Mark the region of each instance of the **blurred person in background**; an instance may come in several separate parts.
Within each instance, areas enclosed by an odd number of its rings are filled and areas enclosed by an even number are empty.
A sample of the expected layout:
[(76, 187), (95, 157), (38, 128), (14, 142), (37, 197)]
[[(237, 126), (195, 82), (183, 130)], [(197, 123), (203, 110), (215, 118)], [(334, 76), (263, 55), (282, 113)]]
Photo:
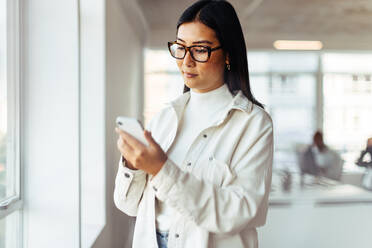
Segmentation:
[(370, 190), (372, 190), (372, 137), (367, 140), (367, 144), (366, 149), (362, 151), (357, 161), (356, 162), (357, 165), (361, 167), (365, 167), (366, 168), (366, 172), (362, 180), (362, 186)]
[(133, 248), (156, 247), (205, 248), (209, 247), (220, 248), (232, 247), (237, 248), (258, 248), (257, 228), (265, 224), (268, 207), (268, 196), (270, 191), (273, 155), (273, 133), (272, 120), (261, 104), (252, 95), (249, 81), (246, 46), (240, 23), (232, 5), (226, 1), (198, 1), (185, 10), (177, 24), (176, 41), (169, 42), (168, 46), (171, 56), (175, 58), (184, 80), (184, 93), (161, 111), (152, 119), (145, 133), (149, 146), (141, 144), (127, 133), (119, 130), (118, 148), (122, 155), (115, 183), (114, 200), (116, 206), (127, 215), (136, 216), (133, 243)]
[(324, 176), (336, 180), (340, 180), (342, 173), (342, 169), (343, 161), (338, 153), (334, 151), (325, 145), (322, 132), (318, 131), (313, 135), (313, 144), (309, 146), (302, 156), (301, 163), (300, 162), (302, 174), (311, 174), (317, 176)]

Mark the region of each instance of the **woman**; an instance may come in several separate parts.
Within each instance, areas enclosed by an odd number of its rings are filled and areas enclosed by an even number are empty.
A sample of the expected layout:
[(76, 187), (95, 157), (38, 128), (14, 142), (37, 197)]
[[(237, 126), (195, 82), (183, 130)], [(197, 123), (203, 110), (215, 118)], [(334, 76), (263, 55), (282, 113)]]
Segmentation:
[(199, 1), (191, 6), (183, 13), (178, 22), (176, 41), (168, 44), (171, 55), (175, 58), (185, 83), (184, 94), (172, 102), (151, 120), (148, 129), (144, 134), (149, 143), (147, 148), (127, 133), (117, 130), (120, 134), (117, 145), (123, 157), (120, 162), (115, 184), (114, 200), (117, 207), (128, 215), (137, 217), (134, 231), (133, 248), (150, 247), (204, 247), (258, 247), (256, 228), (265, 224), (271, 180), (271, 173), (273, 153), (272, 121), (259, 102), (255, 100), (250, 91), (245, 43), (240, 24), (233, 7), (226, 1)]
[(357, 161), (356, 162), (357, 165), (361, 167), (365, 167), (366, 169), (366, 171), (362, 179), (362, 186), (367, 189), (370, 190), (372, 190), (372, 137), (367, 140), (367, 144), (366, 149), (362, 151)]

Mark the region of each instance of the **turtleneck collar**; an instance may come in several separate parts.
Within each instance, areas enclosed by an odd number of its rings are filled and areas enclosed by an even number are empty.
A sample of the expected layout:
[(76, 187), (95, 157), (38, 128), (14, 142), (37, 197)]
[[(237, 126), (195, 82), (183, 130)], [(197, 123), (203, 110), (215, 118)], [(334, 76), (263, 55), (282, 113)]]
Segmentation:
[(225, 84), (224, 84), (218, 88), (215, 89), (204, 93), (200, 93), (196, 92), (191, 89), (190, 90), (190, 99), (188, 104), (189, 106), (188, 107), (199, 113), (202, 112), (208, 111), (209, 112), (214, 109), (219, 109), (227, 105), (232, 101), (233, 97), (233, 96), (230, 92), (227, 85)]
[(225, 96), (229, 96), (229, 100), (231, 100), (232, 97), (230, 92), (226, 84), (224, 84), (218, 88), (215, 89), (204, 93), (200, 93), (196, 92), (192, 89), (190, 89), (190, 99), (191, 101), (202, 102), (207, 101), (207, 102), (212, 99), (219, 98)]

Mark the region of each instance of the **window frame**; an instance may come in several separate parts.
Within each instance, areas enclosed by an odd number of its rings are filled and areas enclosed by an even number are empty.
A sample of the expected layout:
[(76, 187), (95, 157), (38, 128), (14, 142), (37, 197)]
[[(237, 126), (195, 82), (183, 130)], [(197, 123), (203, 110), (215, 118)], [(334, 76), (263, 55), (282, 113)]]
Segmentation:
[[(21, 57), (20, 40), (20, 26), (21, 22), (20, 17), (20, 0), (6, 0), (6, 19), (7, 20), (6, 27), (7, 36), (6, 38), (7, 42), (6, 46), (7, 50), (7, 61), (6, 65), (7, 69), (7, 78), (6, 82), (7, 86), (8, 117), (14, 125), (8, 126), (8, 130), (7, 132), (11, 137), (12, 143), (11, 152), (12, 158), (10, 162), (14, 167), (12, 173), (15, 180), (14, 182), (14, 189), (15, 195), (0, 200), (0, 219), (4, 219), (16, 211), (19, 211), (20, 218), (20, 222), (16, 224), (19, 230), (18, 234), (19, 238), (16, 242), (19, 247), (21, 247), (22, 241), (22, 223), (23, 193), (22, 187), (23, 175), (21, 167), (21, 131), (20, 104), (21, 87), (20, 83), (21, 75), (20, 55)], [(9, 119), (7, 121), (9, 124)]]

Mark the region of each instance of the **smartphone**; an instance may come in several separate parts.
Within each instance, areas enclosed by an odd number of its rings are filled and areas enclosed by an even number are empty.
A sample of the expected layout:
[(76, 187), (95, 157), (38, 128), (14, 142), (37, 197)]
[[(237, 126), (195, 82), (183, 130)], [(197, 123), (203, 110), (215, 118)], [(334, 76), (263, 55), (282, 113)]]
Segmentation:
[(140, 121), (136, 119), (131, 117), (119, 116), (116, 120), (116, 125), (122, 130), (130, 134), (145, 145), (147, 146), (149, 145), (144, 135), (144, 129)]

